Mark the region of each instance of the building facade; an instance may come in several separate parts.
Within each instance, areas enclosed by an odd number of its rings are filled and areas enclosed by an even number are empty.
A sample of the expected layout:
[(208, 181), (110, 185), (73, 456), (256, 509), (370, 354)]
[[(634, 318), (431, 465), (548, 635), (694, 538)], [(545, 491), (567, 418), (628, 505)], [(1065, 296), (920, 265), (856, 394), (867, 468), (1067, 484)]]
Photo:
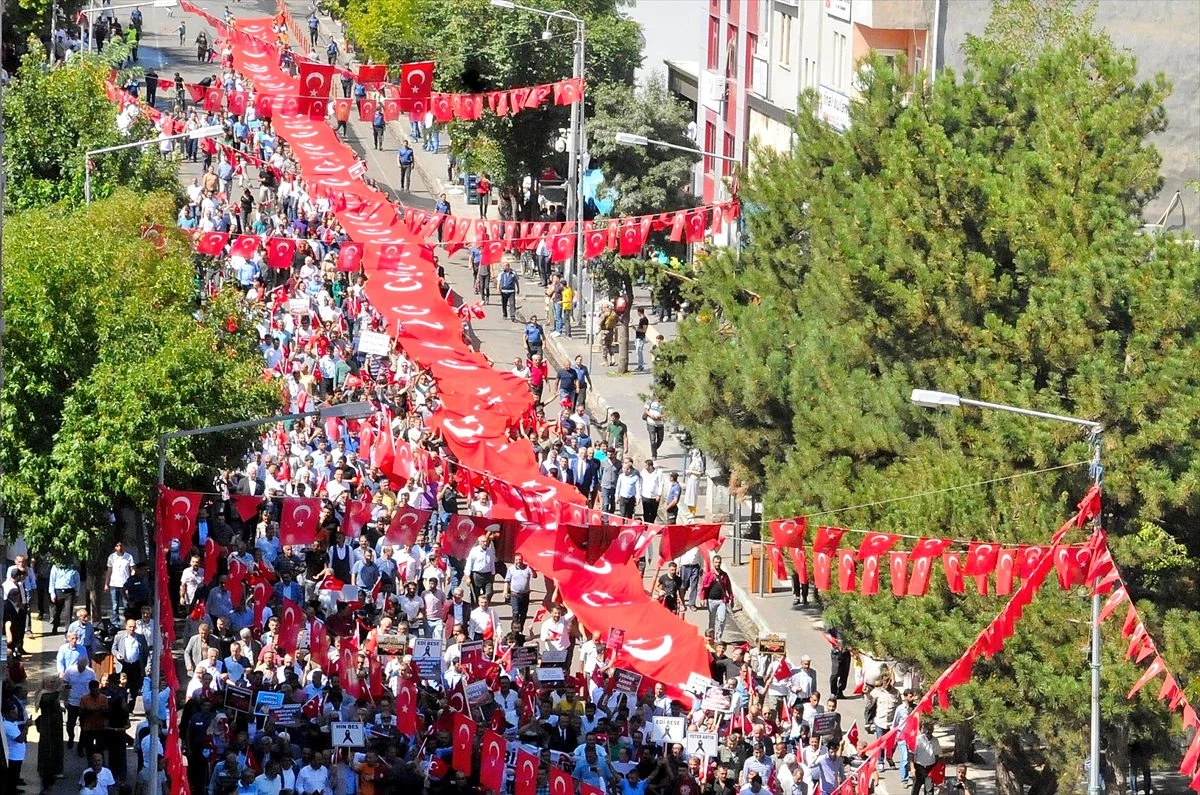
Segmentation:
[[(818, 115), (833, 128), (844, 131), (849, 125), (849, 107), (855, 97), (854, 76), (856, 65), (874, 51), (892, 60), (903, 54), (909, 72), (949, 67), (961, 72), (966, 37), (983, 31), (990, 16), (991, 0), (708, 0), (707, 40), (699, 63), (667, 63), (668, 86), (696, 104), (697, 145), (748, 166), (752, 156), (751, 141), (780, 151), (792, 145), (791, 123), (801, 91), (811, 89), (819, 95)], [(1164, 189), (1146, 211), (1147, 225), (1200, 232), (1200, 213), (1196, 191), (1187, 187), (1188, 180), (1200, 180), (1200, 3), (1196, 0), (1097, 0), (1096, 25), (1108, 31), (1117, 44), (1134, 52), (1142, 77), (1163, 71), (1175, 86), (1167, 105), (1170, 128), (1153, 139), (1163, 157)], [(726, 198), (733, 164), (706, 157), (697, 169), (696, 186), (707, 202)]]

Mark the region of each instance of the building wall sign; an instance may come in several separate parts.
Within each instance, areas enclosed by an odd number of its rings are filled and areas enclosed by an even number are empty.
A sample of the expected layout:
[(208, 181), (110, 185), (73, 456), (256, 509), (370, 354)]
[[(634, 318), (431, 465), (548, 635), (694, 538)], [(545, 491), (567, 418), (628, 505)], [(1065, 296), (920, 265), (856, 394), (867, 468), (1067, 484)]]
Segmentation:
[(851, 4), (852, 0), (825, 0), (825, 6), (827, 15), (836, 19), (847, 22), (851, 22)]
[(844, 132), (850, 128), (850, 101), (849, 96), (822, 84), (819, 88), (819, 98), (818, 117), (832, 128), (840, 132)]

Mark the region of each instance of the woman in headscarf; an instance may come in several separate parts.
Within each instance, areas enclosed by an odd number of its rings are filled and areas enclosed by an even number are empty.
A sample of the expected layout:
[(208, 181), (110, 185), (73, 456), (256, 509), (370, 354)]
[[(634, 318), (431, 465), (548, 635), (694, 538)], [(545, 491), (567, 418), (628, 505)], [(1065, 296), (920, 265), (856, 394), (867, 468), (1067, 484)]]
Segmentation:
[(58, 690), (51, 690), (42, 693), (39, 699), (39, 714), (34, 723), (38, 733), (38, 774), (41, 779), (43, 791), (50, 791), (58, 777), (63, 774), (64, 746), (64, 721)]

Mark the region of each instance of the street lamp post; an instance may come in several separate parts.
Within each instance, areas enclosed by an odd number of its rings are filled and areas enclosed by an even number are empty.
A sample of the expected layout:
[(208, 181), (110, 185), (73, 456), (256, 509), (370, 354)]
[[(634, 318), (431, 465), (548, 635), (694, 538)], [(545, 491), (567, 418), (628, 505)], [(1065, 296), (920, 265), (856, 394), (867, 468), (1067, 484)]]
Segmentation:
[[(583, 231), (584, 213), (583, 178), (585, 151), (585, 116), (582, 100), (571, 105), (569, 140), (570, 159), (568, 165), (567, 218), (575, 223), (575, 235), (574, 256), (568, 263), (567, 282), (575, 292), (575, 300), (572, 311), (581, 306), (584, 253), (584, 235)], [(509, 0), (490, 0), (492, 6), (501, 9), (525, 11), (551, 19), (560, 19), (575, 24), (574, 51), (572, 77), (577, 80), (583, 80), (585, 71), (585, 22), (583, 18), (567, 10), (548, 11), (518, 4)], [(589, 323), (590, 334), (590, 318), (585, 318), (585, 322)]]
[[(324, 406), (309, 411), (271, 416), (161, 434), (158, 438), (158, 472), (157, 483), (160, 488), (164, 486), (168, 447), (170, 440), (231, 431), (314, 417), (356, 419), (372, 415), (375, 411), (375, 406), (367, 401)], [(165, 587), (160, 577), (155, 576), (152, 583), (154, 636), (152, 646), (151, 703), (146, 706), (152, 744), (148, 762), (149, 782), (156, 782), (158, 777), (158, 763), (159, 753), (154, 752), (153, 742), (161, 743), (160, 710), (160, 695), (164, 654), (161, 626), (161, 588)], [(152, 551), (157, 549), (153, 540), (150, 545)], [(160, 528), (155, 527), (153, 532), (156, 537)], [(158, 554), (166, 554), (166, 550), (157, 550)]]
[[(955, 394), (930, 390), (914, 389), (911, 394), (911, 402), (919, 406), (930, 408), (959, 408), (965, 406), (1011, 413), (1029, 417), (1073, 424), (1089, 429), (1092, 455), (1091, 473), (1096, 486), (1101, 485), (1103, 472), (1100, 460), (1103, 427), (1100, 423), (1090, 420), (966, 398)], [(1101, 795), (1100, 780), (1101, 645), (1100, 622), (1101, 600), (1097, 582), (1093, 582), (1092, 615), (1090, 653), (1091, 694), (1090, 745), (1090, 764), (1088, 772), (1088, 795)], [(1101, 520), (1098, 514), (1094, 519), (1094, 528), (1099, 528)]]
[(165, 136), (160, 136), (155, 138), (85, 151), (85, 204), (90, 204), (91, 198), (91, 189), (90, 180), (91, 168), (90, 161), (92, 156), (111, 152), (140, 147), (183, 138), (198, 139), (213, 137), (223, 134), (224, 128), (220, 125), (210, 125), (187, 132)]

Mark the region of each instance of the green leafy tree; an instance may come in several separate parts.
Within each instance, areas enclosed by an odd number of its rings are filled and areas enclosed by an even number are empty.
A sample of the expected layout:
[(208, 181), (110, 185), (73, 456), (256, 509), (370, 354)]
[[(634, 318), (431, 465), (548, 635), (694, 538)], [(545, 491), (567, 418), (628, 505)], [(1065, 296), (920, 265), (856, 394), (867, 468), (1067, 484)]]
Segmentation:
[[(193, 288), (194, 270), (187, 240), (168, 234), (164, 251), (142, 236), (143, 226), (172, 224), (176, 204), (169, 193), (141, 196), (122, 189), (110, 198), (73, 211), (57, 207), (11, 214), (6, 220), (6, 372), (0, 421), (5, 442), (0, 451), (4, 472), (4, 503), (11, 519), (10, 533), (20, 533), (38, 552), (87, 558), (112, 542), (109, 510), (131, 508), (144, 513), (152, 510), (159, 433), (260, 416), (278, 404), (278, 391), (261, 380), (261, 363), (248, 330), (230, 332), (226, 325), (235, 310), (227, 297), (199, 313)], [(233, 434), (183, 440), (171, 446), (171, 483), (180, 486), (210, 484), (215, 467), (236, 458), (250, 437)]]
[[(437, 91), (478, 93), (553, 82), (572, 76), (574, 24), (563, 21), (548, 21), (538, 14), (494, 8), (487, 0), (382, 0), (378, 2), (350, 1), (346, 9), (347, 24), (360, 50), (377, 62), (395, 64), (420, 60), (436, 61), (435, 86)], [(456, 151), (473, 171), (487, 170), (497, 185), (515, 188), (526, 175), (537, 177), (549, 167), (566, 173), (566, 156), (554, 152), (553, 142), (569, 122), (569, 107), (548, 105), (541, 110), (502, 117), (489, 113), (476, 122), (452, 122), (450, 132)], [(586, 21), (585, 68), (589, 91), (608, 83), (630, 83), (641, 60), (640, 27), (619, 12), (617, 0), (577, 0), (565, 3), (534, 0), (526, 4), (552, 11), (566, 8)], [(552, 38), (542, 39), (547, 28)]]
[[(741, 483), (765, 495), (770, 515), (812, 513), (871, 503), (817, 520), (855, 528), (1043, 544), (1088, 485), (1086, 467), (1077, 465), (980, 488), (965, 484), (1088, 460), (1088, 444), (1075, 427), (997, 413), (931, 412), (908, 403), (913, 387), (941, 388), (991, 401), (1098, 419), (1104, 423), (1105, 521), (1121, 566), (1127, 536), (1152, 523), (1174, 539), (1149, 561), (1129, 558), (1130, 584), (1172, 669), (1194, 669), (1200, 628), (1194, 565), (1200, 546), (1196, 509), (1200, 464), (1194, 429), (1200, 420), (1200, 256), (1191, 245), (1139, 236), (1140, 210), (1160, 187), (1159, 156), (1145, 138), (1164, 126), (1165, 78), (1138, 81), (1134, 60), (1104, 36), (1079, 29), (1030, 53), (979, 44), (971, 49), (967, 72), (920, 85), (877, 60), (861, 73), (862, 97), (851, 107), (852, 128), (838, 136), (814, 118), (815, 97), (807, 95), (796, 119), (796, 145), (790, 153), (760, 152), (743, 185), (750, 241), (740, 256), (720, 251), (705, 266), (700, 306), (658, 359), (659, 385), (670, 411)], [(1040, 593), (1003, 653), (978, 668), (974, 682), (956, 692), (947, 720), (962, 724), (996, 750), (1000, 793), (1075, 790), (1088, 742), (1088, 595), (1050, 585)], [(994, 598), (950, 595), (939, 575), (928, 598), (827, 596), (825, 620), (845, 628), (853, 644), (913, 667), (928, 681), (961, 653), (1000, 605)], [(1177, 726), (1150, 694), (1124, 697), (1136, 674), (1113, 627), (1106, 627), (1103, 712), (1109, 792), (1123, 787), (1127, 741), (1141, 739), (1166, 752)]]
[[(659, 146), (635, 147), (616, 143), (615, 134), (623, 131), (687, 148), (696, 146), (686, 135), (690, 113), (685, 105), (671, 96), (661, 75), (655, 74), (645, 85), (635, 88), (621, 83), (598, 87), (593, 95), (594, 110), (588, 121), (590, 167), (601, 170), (606, 178), (598, 192), (613, 198), (612, 217), (622, 217), (668, 212), (695, 206), (697, 201), (691, 190), (692, 168), (699, 157), (679, 150)], [(653, 234), (650, 247), (655, 253), (649, 258), (623, 258), (610, 253), (594, 260), (591, 267), (599, 288), (613, 298), (623, 295), (631, 308), (634, 283), (645, 282), (668, 304), (676, 304), (693, 279), (683, 261), (685, 245), (669, 242), (669, 229)], [(628, 340), (629, 308), (622, 315), (618, 333), (617, 369), (622, 373), (628, 370)]]
[[(136, 121), (126, 136), (116, 129), (117, 107), (107, 97), (103, 85), (111, 67), (107, 57), (82, 55), (48, 72), (44, 65), (45, 51), (33, 46), (22, 61), (15, 82), (4, 93), (6, 202), (12, 210), (39, 207), (65, 200), (83, 204), (85, 175), (84, 151), (155, 137), (158, 133), (146, 121)], [(155, 145), (107, 153), (96, 157), (92, 166), (92, 198), (108, 196), (120, 185), (139, 191), (163, 190), (178, 191), (178, 181), (172, 166), (158, 157)]]

